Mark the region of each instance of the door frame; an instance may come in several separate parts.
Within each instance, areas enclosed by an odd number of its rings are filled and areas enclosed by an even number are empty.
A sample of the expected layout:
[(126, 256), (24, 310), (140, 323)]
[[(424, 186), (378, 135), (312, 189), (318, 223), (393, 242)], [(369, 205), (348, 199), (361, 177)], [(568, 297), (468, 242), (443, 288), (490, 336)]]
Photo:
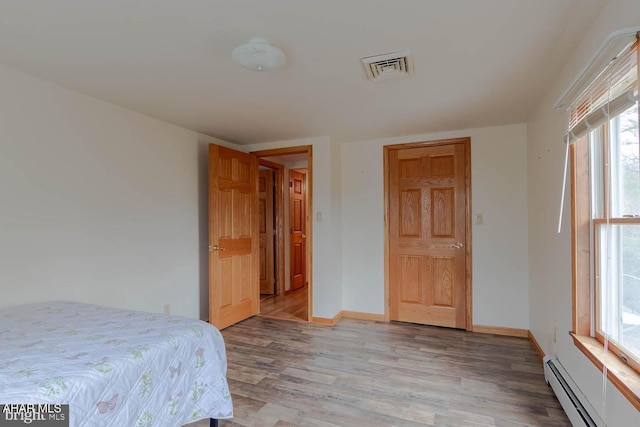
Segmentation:
[(465, 152), (465, 224), (465, 267), (466, 331), (473, 331), (472, 314), (472, 225), (471, 192), (471, 137), (456, 138), (389, 145), (383, 146), (384, 198), (384, 293), (385, 303), (384, 314), (385, 322), (390, 322), (390, 292), (389, 265), (390, 261), (389, 246), (389, 160), (389, 151), (396, 150), (457, 144), (464, 144)]
[[(306, 321), (310, 322), (313, 318), (313, 292), (312, 273), (313, 269), (312, 256), (312, 251), (313, 231), (311, 217), (313, 199), (312, 194), (313, 168), (312, 145), (298, 146), (254, 151), (249, 154), (253, 154), (258, 157), (258, 161), (261, 162), (263, 157), (280, 156), (294, 154), (306, 154), (308, 162), (307, 171), (307, 205), (308, 209), (306, 217), (306, 228), (307, 232), (306, 247), (306, 258), (307, 264), (306, 279), (308, 284), (307, 291), (308, 308), (307, 313), (308, 317)], [(277, 210), (278, 217), (284, 220), (284, 203), (280, 203), (280, 210)], [(281, 258), (284, 262), (284, 235), (282, 232), (282, 249)], [(283, 181), (282, 186), (277, 192), (284, 191), (284, 168), (283, 170)], [(282, 285), (284, 295), (284, 279)], [(283, 263), (282, 270), (284, 275), (284, 265)]]
[(284, 183), (284, 166), (278, 163), (272, 162), (258, 157), (258, 162), (260, 166), (264, 166), (274, 170), (274, 181), (275, 185), (274, 196), (274, 211), (276, 215), (276, 225), (275, 223), (276, 239), (275, 246), (276, 266), (275, 277), (276, 283), (275, 296), (284, 295), (285, 289), (284, 245), (284, 218), (283, 214), (284, 204), (284, 197), (283, 193)]

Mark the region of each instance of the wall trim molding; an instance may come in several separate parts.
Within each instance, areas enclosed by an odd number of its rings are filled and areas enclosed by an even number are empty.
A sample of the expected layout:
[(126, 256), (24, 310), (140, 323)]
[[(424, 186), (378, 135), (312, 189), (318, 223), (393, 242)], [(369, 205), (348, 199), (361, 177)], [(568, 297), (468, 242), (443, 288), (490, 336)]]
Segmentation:
[(377, 314), (362, 312), (344, 310), (341, 311), (332, 318), (313, 317), (312, 320), (313, 323), (325, 325), (334, 325), (338, 323), (341, 319), (346, 318), (356, 319), (370, 321), (386, 322), (384, 314)]
[(364, 320), (383, 322), (385, 322), (385, 314), (376, 314), (363, 312), (351, 311), (344, 310), (341, 312), (343, 318), (348, 318)]
[(343, 312), (341, 311), (338, 313), (332, 318), (312, 317), (312, 323), (314, 323), (324, 325), (332, 326), (336, 324), (341, 320), (343, 316)]
[(545, 354), (542, 348), (537, 341), (535, 337), (530, 330), (529, 332), (528, 330), (528, 338), (530, 343), (534, 349), (541, 359), (545, 358)]
[(499, 335), (517, 337), (524, 338), (528, 338), (529, 334), (529, 330), (525, 329), (513, 328), (496, 326), (492, 326), (478, 325), (474, 324), (473, 327), (472, 332), (479, 333), (485, 333)]

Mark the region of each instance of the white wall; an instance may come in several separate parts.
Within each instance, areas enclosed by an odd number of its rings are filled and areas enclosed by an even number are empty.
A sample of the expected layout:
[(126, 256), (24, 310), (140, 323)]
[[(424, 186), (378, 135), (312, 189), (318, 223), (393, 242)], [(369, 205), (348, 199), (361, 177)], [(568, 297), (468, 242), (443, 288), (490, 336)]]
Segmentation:
[[(330, 199), (331, 206), (330, 217), (330, 239), (328, 242), (328, 248), (330, 256), (330, 264), (318, 267), (328, 270), (329, 277), (340, 289), (334, 290), (335, 294), (334, 298), (339, 299), (339, 304), (334, 303), (333, 310), (340, 310), (335, 312), (336, 313), (344, 309), (343, 298), (344, 298), (343, 287), (342, 264), (343, 260), (342, 245), (343, 233), (341, 201), (342, 195), (342, 158), (341, 143), (331, 140), (330, 160), (331, 164), (329, 173), (330, 177), (331, 198)], [(314, 221), (317, 221), (317, 209), (315, 212)], [(323, 221), (327, 220), (323, 216)]]
[[(208, 306), (207, 247), (207, 144), (214, 143), (243, 151), (303, 145), (313, 145), (313, 252), (314, 316), (332, 318), (342, 309), (339, 220), (336, 210), (339, 198), (339, 175), (332, 177), (339, 167), (339, 156), (328, 137), (248, 146), (239, 146), (183, 129), (81, 94), (4, 67), (0, 67), (0, 293), (0, 306), (54, 299), (68, 299), (157, 312), (170, 303), (172, 313), (206, 319)], [(322, 212), (322, 221), (316, 221), (317, 212)]]
[[(332, 159), (335, 160), (335, 156), (332, 152), (336, 147), (328, 137), (311, 138), (242, 146), (243, 151), (249, 152), (260, 150), (308, 145), (312, 145), (312, 228), (313, 232), (312, 249), (312, 281), (313, 317), (332, 318), (342, 310), (342, 292), (340, 270), (334, 266), (340, 265), (340, 239), (339, 228), (334, 223), (334, 215), (332, 203), (339, 196), (335, 195), (336, 189), (332, 180)], [(316, 220), (318, 211), (322, 217), (321, 221)]]
[(68, 299), (150, 311), (162, 312), (164, 304), (170, 303), (172, 313), (197, 318), (206, 311), (207, 283), (206, 271), (207, 142), (225, 143), (150, 118), (0, 66), (0, 229), (0, 306), (54, 299)]
[(529, 329), (527, 257), (526, 124), (513, 125), (347, 143), (342, 145), (342, 266), (344, 310), (384, 314), (384, 240), (383, 145), (425, 141), (466, 136), (471, 137), (472, 191), (472, 212), (484, 214), (484, 225), (473, 225), (472, 241), (473, 261), (473, 323), (477, 325), (498, 326)]
[[(566, 113), (552, 110), (554, 103), (595, 53), (608, 34), (623, 28), (637, 26), (640, 22), (640, 3), (636, 0), (611, 0), (605, 8), (561, 73), (544, 96), (528, 123), (528, 170), (529, 220), (529, 271), (531, 316), (530, 329), (547, 355), (557, 356), (582, 391), (605, 419), (607, 425), (624, 427), (638, 424), (639, 413), (610, 383), (606, 382), (606, 409), (603, 408), (602, 375), (574, 346), (568, 332), (572, 327), (570, 231), (570, 209), (565, 210), (562, 235), (556, 234), (561, 189), (564, 155), (563, 135)], [(557, 343), (552, 339), (557, 328)]]

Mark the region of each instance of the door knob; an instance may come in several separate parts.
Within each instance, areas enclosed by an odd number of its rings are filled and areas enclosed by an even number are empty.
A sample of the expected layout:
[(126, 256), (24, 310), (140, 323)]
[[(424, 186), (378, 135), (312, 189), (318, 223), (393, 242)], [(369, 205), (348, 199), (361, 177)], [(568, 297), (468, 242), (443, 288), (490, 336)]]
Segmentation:
[(209, 252), (216, 251), (223, 251), (227, 248), (221, 246), (215, 245), (211, 246), (209, 246)]
[(462, 242), (457, 242), (459, 243), (450, 244), (449, 247), (451, 248), (460, 249), (464, 246)]

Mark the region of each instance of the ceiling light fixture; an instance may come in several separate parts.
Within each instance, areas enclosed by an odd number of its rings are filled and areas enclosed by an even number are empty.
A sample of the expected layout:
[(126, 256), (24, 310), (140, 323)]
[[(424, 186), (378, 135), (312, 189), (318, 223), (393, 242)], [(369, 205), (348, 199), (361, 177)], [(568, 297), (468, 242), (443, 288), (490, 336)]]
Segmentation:
[(243, 67), (256, 71), (266, 71), (276, 69), (284, 65), (286, 61), (285, 55), (281, 50), (274, 46), (272, 46), (268, 40), (263, 38), (252, 38), (248, 43), (237, 47), (232, 52), (232, 59)]

